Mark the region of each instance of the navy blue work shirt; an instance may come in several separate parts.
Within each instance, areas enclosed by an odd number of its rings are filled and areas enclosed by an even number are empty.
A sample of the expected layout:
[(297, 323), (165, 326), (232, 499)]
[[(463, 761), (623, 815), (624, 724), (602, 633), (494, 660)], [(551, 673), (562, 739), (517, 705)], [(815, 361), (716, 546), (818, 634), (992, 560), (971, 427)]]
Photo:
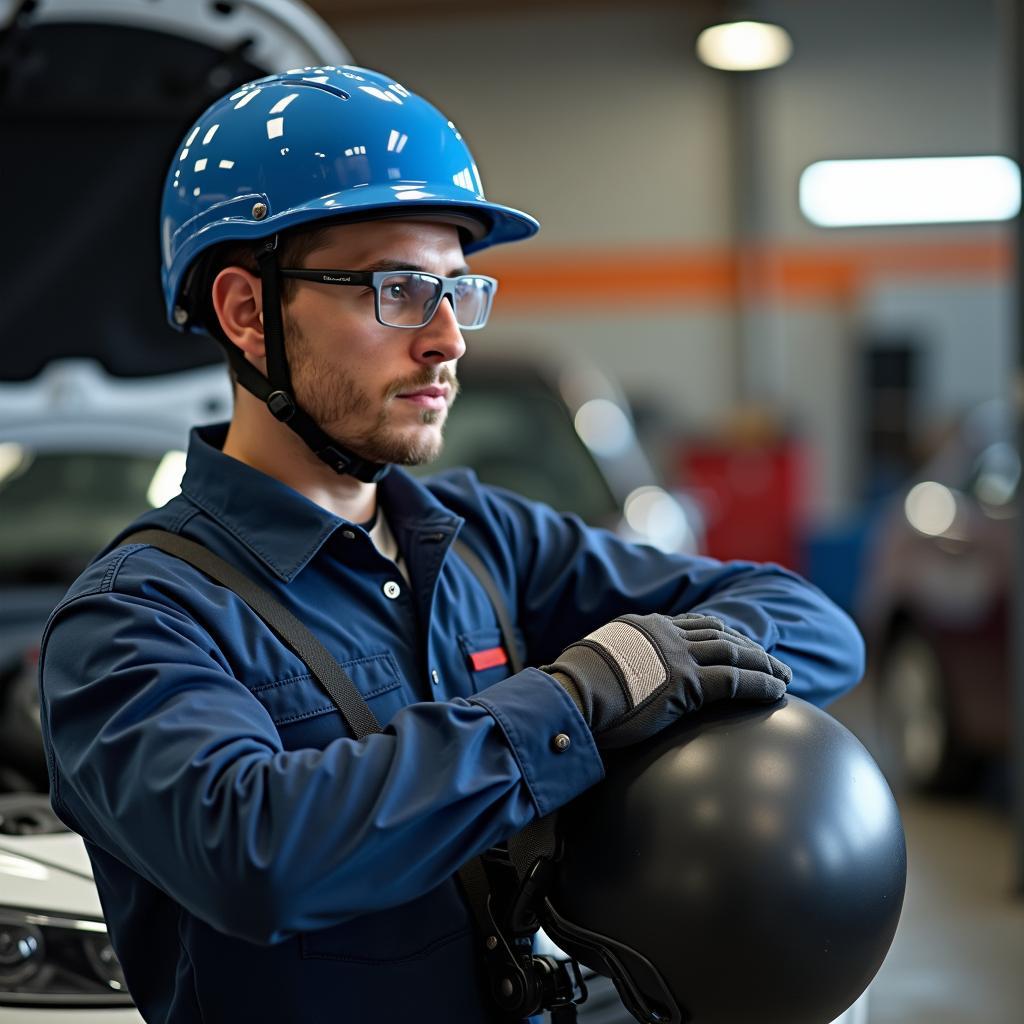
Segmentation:
[[(221, 451), (225, 426), (194, 431), (181, 495), (128, 527), (163, 527), (204, 544), (269, 590), (310, 628), (352, 677), (385, 730), (360, 741), (352, 739), (335, 707), (299, 661), (237, 597), (173, 556), (137, 543), (101, 554), (71, 588), (47, 624), (41, 654), (42, 716), (54, 809), (86, 841), (113, 944), (142, 1015), (153, 1022), (400, 1022), (476, 1024), (490, 1019), (479, 983), (471, 916), (452, 877), (462, 864), (577, 796), (603, 777), (602, 762), (583, 718), (560, 686), (534, 666), (508, 678), (496, 616), (484, 588), (449, 547), (457, 533), (489, 567), (514, 618), (526, 665), (546, 665), (566, 646), (621, 613), (700, 611), (718, 616), (793, 667), (792, 692), (820, 705), (855, 683), (862, 673), (863, 644), (852, 622), (814, 587), (779, 567), (667, 554), (630, 543), (454, 470), (422, 483), (396, 468), (380, 483), (379, 498), (408, 569), (410, 584), (361, 529)], [(564, 750), (550, 742), (560, 732), (572, 740)]]

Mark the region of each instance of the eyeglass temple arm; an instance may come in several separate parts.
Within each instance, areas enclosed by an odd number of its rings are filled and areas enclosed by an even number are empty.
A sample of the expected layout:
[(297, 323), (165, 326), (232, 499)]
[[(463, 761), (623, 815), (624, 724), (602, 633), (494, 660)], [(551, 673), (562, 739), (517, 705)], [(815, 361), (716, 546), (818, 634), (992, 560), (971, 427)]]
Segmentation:
[(323, 270), (292, 268), (280, 268), (279, 272), (282, 277), (306, 280), (333, 285), (373, 285), (373, 274), (368, 272), (353, 272), (334, 270)]

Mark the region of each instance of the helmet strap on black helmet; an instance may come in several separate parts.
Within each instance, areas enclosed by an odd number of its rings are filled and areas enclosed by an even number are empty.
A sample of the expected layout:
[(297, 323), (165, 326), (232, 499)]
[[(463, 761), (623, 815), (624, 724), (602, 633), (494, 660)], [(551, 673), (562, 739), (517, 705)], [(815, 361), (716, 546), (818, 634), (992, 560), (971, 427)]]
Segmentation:
[(565, 949), (586, 960), (591, 967), (598, 963), (600, 973), (612, 979), (623, 1004), (636, 1020), (662, 1024), (682, 1024), (690, 1019), (690, 1014), (678, 1005), (657, 967), (637, 950), (608, 936), (592, 932), (562, 917), (549, 899), (545, 898), (541, 913), (545, 930), (549, 937)]
[(262, 287), (263, 325), (267, 370), (266, 378), (247, 360), (241, 350), (229, 342), (225, 346), (229, 361), (240, 385), (264, 403), (272, 414), (296, 433), (316, 456), (340, 475), (349, 475), (368, 483), (378, 482), (387, 472), (390, 465), (367, 460), (340, 444), (323, 430), (295, 401), (285, 347), (279, 273), (276, 254), (277, 240), (275, 235), (260, 251), (257, 257)]
[(487, 986), (504, 1020), (518, 1022), (545, 1009), (550, 1011), (552, 1024), (573, 1024), (576, 1020), (576, 1007), (587, 1000), (588, 990), (576, 960), (566, 962), (549, 955), (538, 955), (532, 951), (532, 937), (541, 925), (538, 913), (547, 896), (557, 851), (556, 814), (534, 821), (502, 847), (494, 847), (459, 870), (459, 879), (475, 919), (477, 938), (482, 941)]

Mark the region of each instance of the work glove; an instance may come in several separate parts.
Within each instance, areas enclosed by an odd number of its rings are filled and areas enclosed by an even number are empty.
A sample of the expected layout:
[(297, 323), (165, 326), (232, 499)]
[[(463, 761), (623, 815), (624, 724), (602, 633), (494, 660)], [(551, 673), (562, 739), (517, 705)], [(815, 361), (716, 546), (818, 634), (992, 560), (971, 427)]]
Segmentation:
[(627, 614), (615, 619), (562, 651), (554, 663), (544, 667), (568, 692), (584, 716), (600, 749), (622, 747), (647, 739), (678, 718), (709, 704), (729, 699), (773, 702), (783, 695), (792, 675), (790, 668), (718, 618), (699, 613), (676, 616)]

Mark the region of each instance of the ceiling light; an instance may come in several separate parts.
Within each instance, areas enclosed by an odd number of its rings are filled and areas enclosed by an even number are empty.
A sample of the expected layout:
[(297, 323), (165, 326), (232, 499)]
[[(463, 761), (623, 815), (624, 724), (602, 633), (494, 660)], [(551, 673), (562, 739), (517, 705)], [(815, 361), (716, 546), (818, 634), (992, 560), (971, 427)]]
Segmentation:
[(704, 64), (717, 69), (731, 71), (746, 71), (763, 70), (784, 64), (791, 56), (793, 48), (792, 41), (785, 29), (773, 24), (750, 21), (739, 21), (716, 25), (705, 29), (698, 37), (696, 47), (698, 57)]
[(957, 515), (957, 499), (953, 492), (947, 487), (935, 481), (925, 481), (914, 486), (907, 495), (904, 502), (904, 511), (907, 520), (914, 529), (927, 536), (938, 537), (948, 532), (955, 522)]

